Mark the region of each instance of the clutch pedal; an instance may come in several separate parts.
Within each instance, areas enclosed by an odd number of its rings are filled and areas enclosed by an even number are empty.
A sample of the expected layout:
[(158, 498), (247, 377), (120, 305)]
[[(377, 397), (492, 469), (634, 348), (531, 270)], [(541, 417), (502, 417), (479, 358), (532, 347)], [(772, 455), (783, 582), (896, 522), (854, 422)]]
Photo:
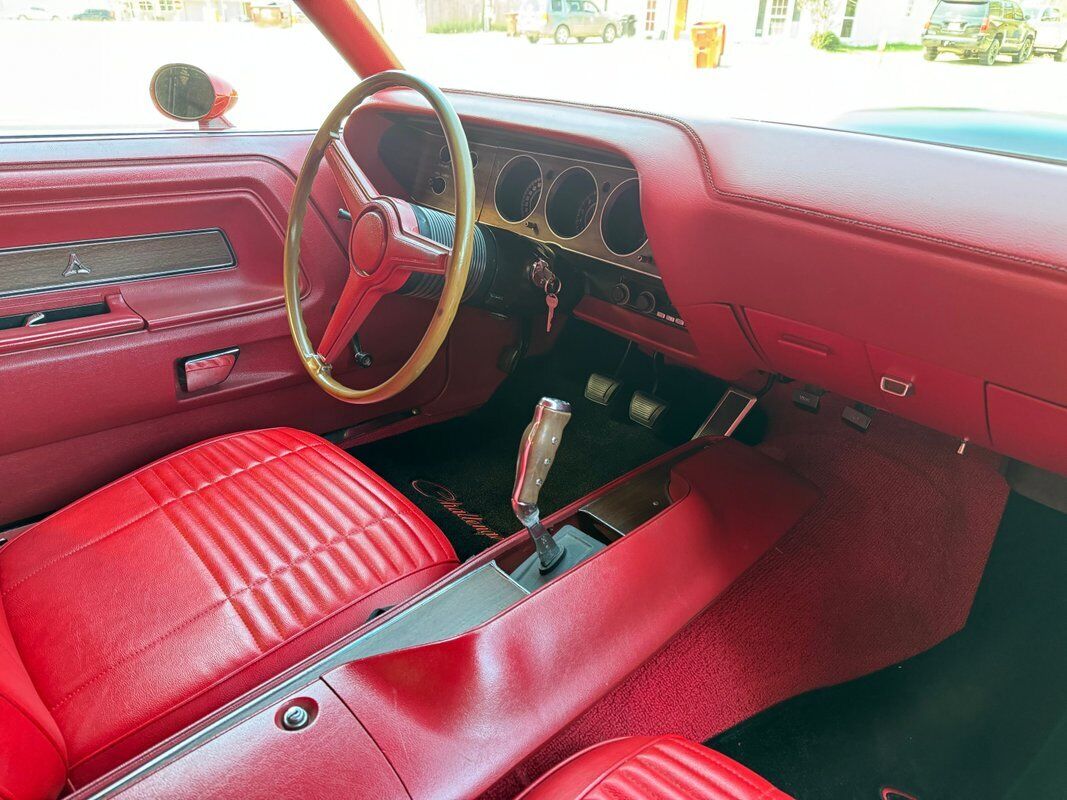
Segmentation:
[(632, 421), (647, 428), (652, 429), (668, 407), (668, 404), (651, 394), (640, 391), (635, 391), (630, 401), (629, 408), (629, 416)]
[(585, 397), (595, 403), (604, 406), (609, 405), (622, 384), (617, 380), (599, 373), (592, 373), (588, 378), (584, 392)]

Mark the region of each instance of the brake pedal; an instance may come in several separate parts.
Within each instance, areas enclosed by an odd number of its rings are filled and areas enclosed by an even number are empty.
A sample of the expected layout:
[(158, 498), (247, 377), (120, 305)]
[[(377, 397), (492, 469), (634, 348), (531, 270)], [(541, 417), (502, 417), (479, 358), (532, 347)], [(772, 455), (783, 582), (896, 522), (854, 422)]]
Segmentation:
[(609, 405), (622, 384), (617, 380), (599, 373), (592, 373), (588, 378), (584, 392), (585, 397), (595, 403), (604, 406)]
[(756, 404), (757, 397), (734, 387), (729, 387), (708, 417), (692, 437), (694, 439), (710, 436), (730, 437)]
[(634, 422), (647, 428), (652, 429), (668, 407), (667, 403), (651, 394), (639, 390), (634, 392), (629, 405), (629, 418)]

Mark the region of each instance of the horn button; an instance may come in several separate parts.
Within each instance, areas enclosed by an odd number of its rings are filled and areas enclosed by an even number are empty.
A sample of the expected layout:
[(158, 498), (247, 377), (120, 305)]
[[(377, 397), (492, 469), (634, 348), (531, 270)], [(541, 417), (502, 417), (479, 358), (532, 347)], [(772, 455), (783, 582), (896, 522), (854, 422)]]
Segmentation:
[(350, 239), (350, 250), (352, 262), (357, 269), (367, 274), (373, 274), (381, 265), (385, 254), (388, 234), (386, 221), (380, 209), (369, 209), (360, 216), (353, 227)]

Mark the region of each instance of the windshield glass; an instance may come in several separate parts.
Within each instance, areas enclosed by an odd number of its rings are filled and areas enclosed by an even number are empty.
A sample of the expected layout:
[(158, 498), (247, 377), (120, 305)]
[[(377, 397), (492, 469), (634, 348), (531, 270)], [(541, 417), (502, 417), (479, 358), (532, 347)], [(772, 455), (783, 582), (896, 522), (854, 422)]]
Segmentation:
[[(635, 109), (685, 117), (736, 117), (856, 130), (1059, 160), (1067, 149), (1067, 0), (1031, 0), (1026, 9), (1008, 0), (963, 3), (956, 0), (357, 0), (406, 68), (439, 86)], [(358, 78), (298, 7), (287, 0), (0, 0), (0, 136), (79, 132), (188, 130), (197, 124), (165, 119), (153, 105), (147, 89), (152, 73), (168, 62), (187, 62), (231, 84), (239, 96), (224, 123), (245, 130), (313, 129)]]
[[(727, 116), (861, 130), (1040, 156), (1051, 156), (1035, 142), (1067, 137), (1067, 118), (1059, 122), (1067, 107), (1067, 28), (1040, 31), (1010, 2), (955, 2), (923, 0), (590, 0), (497, 0), (443, 3), (363, 0), (363, 7), (407, 68), (443, 86), (622, 107), (690, 117)], [(999, 112), (995, 118), (956, 111), (962, 109)], [(914, 110), (928, 109), (918, 121)]]
[(936, 7), (931, 18), (937, 21), (951, 19), (980, 20), (986, 17), (990, 11), (988, 3), (958, 2), (949, 2), (945, 0), (941, 0)]

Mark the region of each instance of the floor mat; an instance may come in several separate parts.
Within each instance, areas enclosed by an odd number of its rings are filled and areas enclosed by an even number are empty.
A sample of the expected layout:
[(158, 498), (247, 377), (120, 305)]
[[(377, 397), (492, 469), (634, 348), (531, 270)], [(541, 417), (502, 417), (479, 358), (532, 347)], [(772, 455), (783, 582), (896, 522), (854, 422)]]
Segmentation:
[(799, 799), (866, 798), (877, 800), (886, 786), (916, 798), (1004, 798), (1050, 740), (1058, 750), (1058, 774), (1045, 769), (1038, 780), (1029, 775), (1024, 796), (1033, 800), (1067, 796), (1067, 751), (1057, 731), (1067, 715), (1067, 517), (1014, 494), (1010, 501), (968, 622), (963, 630), (939, 646), (901, 664), (847, 684), (807, 694), (774, 707), (707, 743), (748, 766)]
[(787, 386), (781, 386), (761, 402), (769, 421), (762, 449), (816, 484), (824, 494), (813, 510), (725, 594), (666, 645), (664, 649), (491, 791), (489, 797), (508, 797), (563, 758), (597, 742), (622, 735), (678, 733), (701, 742), (790, 697), (872, 673), (931, 648), (964, 626), (1007, 499), (1007, 486), (997, 470), (1000, 458), (972, 446), (960, 457), (952, 438), (880, 413), (865, 435), (840, 421), (844, 401), (828, 394), (817, 416), (793, 407)]
[[(605, 408), (584, 398), (585, 381), (591, 371), (613, 373), (627, 347), (621, 339), (584, 323), (572, 321), (551, 354), (527, 359), (483, 407), (473, 414), (354, 449), (352, 453), (411, 499), (444, 531), (463, 561), (520, 528), (510, 506), (519, 441), (539, 398), (547, 395), (570, 401), (574, 413), (539, 501), (545, 516), (686, 440), (698, 426), (722, 392), (723, 384), (678, 370), (662, 370), (660, 392), (673, 402), (665, 418), (666, 428), (654, 433), (627, 420), (624, 408)], [(633, 352), (627, 361), (627, 385), (618, 392), (624, 406), (633, 389), (651, 386), (650, 360)]]

